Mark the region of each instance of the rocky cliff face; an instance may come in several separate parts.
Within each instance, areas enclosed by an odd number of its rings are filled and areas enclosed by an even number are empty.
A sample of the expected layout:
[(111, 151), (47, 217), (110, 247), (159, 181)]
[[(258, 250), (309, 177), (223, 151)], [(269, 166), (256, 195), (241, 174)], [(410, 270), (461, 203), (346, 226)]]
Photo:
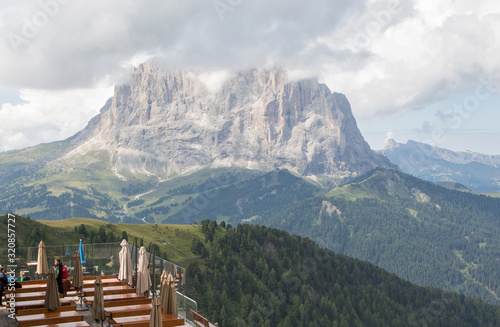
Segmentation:
[(378, 166), (387, 164), (386, 160), (372, 151), (359, 132), (349, 104), (344, 95), (331, 92), (327, 86), (314, 79), (288, 81), (285, 71), (279, 69), (269, 70), (248, 70), (235, 73), (221, 80), (221, 75), (199, 74), (191, 72), (170, 70), (155, 62), (148, 62), (137, 67), (131, 75), (129, 84), (116, 87), (114, 95), (76, 139), (78, 146), (65, 156), (69, 158), (95, 150), (106, 150), (110, 155), (114, 170), (118, 173), (123, 170), (167, 177), (207, 167), (235, 166), (267, 170), (284, 167), (303, 176), (315, 176), (324, 175), (336, 179), (343, 179), (358, 175)]

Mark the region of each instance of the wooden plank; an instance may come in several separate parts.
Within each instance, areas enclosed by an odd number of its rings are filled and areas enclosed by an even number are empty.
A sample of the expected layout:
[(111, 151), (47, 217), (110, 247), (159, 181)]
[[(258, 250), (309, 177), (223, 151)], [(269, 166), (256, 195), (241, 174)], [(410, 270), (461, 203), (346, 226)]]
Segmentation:
[(135, 316), (145, 315), (150, 314), (150, 313), (152, 309), (152, 305), (150, 304), (142, 304), (138, 305), (133, 305), (123, 306), (117, 307), (105, 308), (105, 312), (109, 315), (111, 319), (115, 318)]
[[(135, 293), (129, 293), (127, 294), (123, 294), (105, 295), (103, 298), (105, 305), (108, 302), (124, 300), (138, 299), (142, 299), (145, 297), (143, 296), (138, 295)], [(94, 296), (84, 297), (84, 301), (91, 306), (92, 305), (94, 300)]]
[(20, 294), (25, 293), (42, 292), (46, 292), (46, 286), (41, 286), (43, 287), (22, 288), (18, 288), (11, 291), (10, 290), (6, 290), (5, 294)]
[(118, 300), (105, 302), (105, 311), (107, 308), (116, 307), (127, 306), (145, 304), (151, 304), (151, 299), (145, 298), (141, 298), (139, 299), (138, 299)]
[[(25, 287), (25, 285), (39, 284), (43, 284), (46, 285), (47, 283), (47, 279), (40, 279), (36, 280), (23, 281), (19, 282)], [(72, 281), (72, 277), (71, 277), (67, 279), (71, 281)]]
[[(23, 310), (37, 308), (43, 308), (44, 306), (44, 300), (34, 300), (32, 301), (16, 301), (16, 305), (15, 307), (16, 311), (19, 310)], [(68, 306), (72, 305), (71, 300), (62, 298), (64, 299), (60, 299), (61, 305), (62, 306)]]
[[(105, 279), (101, 281), (103, 285), (103, 287), (110, 286), (115, 286), (126, 285), (126, 282), (115, 279)], [(95, 280), (84, 280), (84, 288), (93, 287), (95, 283)]]
[[(150, 319), (150, 315), (142, 315), (144, 316), (139, 316), (123, 317), (114, 319), (109, 322), (114, 326), (129, 327), (149, 327)], [(162, 327), (184, 326), (184, 319), (177, 317), (171, 314), (162, 314)]]
[(87, 327), (92, 326), (87, 323), (88, 322), (83, 321), (77, 321), (79, 322), (62, 323), (58, 324), (40, 325), (36, 327)]
[[(17, 294), (16, 292), (15, 296), (16, 302), (19, 301), (25, 301), (40, 300), (44, 300), (46, 292), (31, 292), (29, 293), (23, 293)], [(63, 294), (59, 294), (59, 298), (63, 298)]]
[(42, 324), (50, 324), (65, 323), (72, 322), (83, 321), (84, 315), (80, 314), (76, 312), (54, 312), (42, 314), (29, 315), (21, 316), (17, 316), (16, 318), (19, 327), (27, 327), (36, 326)]
[(196, 312), (194, 310), (190, 309), (190, 313), (193, 318), (194, 322), (195, 322), (196, 326), (205, 327), (209, 327), (210, 325), (208, 320)]
[(17, 310), (16, 313), (17, 316), (29, 315), (56, 312), (71, 311), (75, 311), (77, 306), (67, 305), (66, 306), (62, 306), (53, 311), (51, 311), (46, 308), (37, 308), (21, 310)]
[[(115, 275), (101, 275), (101, 280), (108, 279), (113, 279), (118, 280), (117, 276)], [(97, 276), (83, 276), (83, 280), (96, 280)]]
[[(136, 291), (135, 289), (130, 287), (130, 286), (125, 285), (121, 285), (119, 286), (112, 286), (104, 287), (103, 290), (103, 294), (106, 295), (120, 294), (135, 293)], [(82, 291), (84, 292), (84, 296), (94, 296), (94, 288), (84, 288)]]

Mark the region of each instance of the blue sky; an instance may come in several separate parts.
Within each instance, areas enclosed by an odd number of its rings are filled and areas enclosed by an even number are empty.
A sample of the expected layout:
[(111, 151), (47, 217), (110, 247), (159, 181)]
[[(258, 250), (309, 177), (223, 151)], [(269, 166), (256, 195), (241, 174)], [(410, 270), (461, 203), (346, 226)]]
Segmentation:
[(358, 125), (363, 135), (372, 148), (378, 150), (383, 148), (387, 138), (392, 138), (399, 143), (406, 143), (409, 139), (433, 145), (458, 151), (470, 151), (495, 155), (500, 154), (500, 95), (493, 95), (485, 101), (480, 101), (476, 110), (468, 112), (467, 110), (450, 113), (448, 120), (442, 115), (442, 111), (453, 110), (454, 105), (463, 103), (471, 94), (458, 96), (432, 104), (420, 110), (413, 111), (385, 119), (358, 119)]
[[(500, 8), (494, 0), (442, 0), (438, 1), (420, 0), (317, 0), (310, 2), (295, 0), (212, 0), (199, 2), (180, 0), (146, 0), (139, 2), (112, 0), (92, 4), (75, 0), (47, 0), (23, 2), (10, 0), (0, 0), (0, 128), (0, 152), (67, 138), (82, 129), (112, 95), (114, 85), (124, 78), (134, 66), (153, 57), (161, 57), (176, 68), (212, 71), (245, 69), (249, 67), (284, 67), (296, 76), (316, 76), (333, 91), (345, 94), (349, 100), (361, 131), (373, 149), (381, 149), (388, 134), (400, 143), (412, 139), (455, 150), (469, 150), (491, 154), (500, 154), (499, 106), (500, 82)], [(464, 104), (475, 109), (458, 114), (454, 106)], [(484, 81), (488, 81), (489, 85), (485, 94)]]

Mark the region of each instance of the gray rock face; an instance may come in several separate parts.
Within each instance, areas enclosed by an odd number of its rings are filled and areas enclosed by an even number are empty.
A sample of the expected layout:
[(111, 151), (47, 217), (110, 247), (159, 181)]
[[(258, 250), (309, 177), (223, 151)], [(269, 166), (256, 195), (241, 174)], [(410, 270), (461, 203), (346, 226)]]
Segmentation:
[(114, 95), (77, 138), (78, 146), (65, 157), (70, 157), (84, 154), (92, 150), (106, 150), (111, 155), (114, 172), (126, 171), (146, 173), (167, 177), (185, 173), (206, 167), (235, 166), (266, 170), (285, 168), (304, 176), (325, 176), (336, 179), (350, 178), (387, 163), (386, 159), (372, 152), (359, 131), (345, 95), (331, 92), (327, 86), (314, 79), (288, 81), (285, 71), (280, 69), (266, 70), (253, 69), (232, 74), (218, 84), (202, 82), (208, 78), (216, 81), (219, 75), (199, 74), (191, 72), (169, 70), (154, 62), (148, 62), (137, 67), (131, 75), (130, 84), (116, 87)]

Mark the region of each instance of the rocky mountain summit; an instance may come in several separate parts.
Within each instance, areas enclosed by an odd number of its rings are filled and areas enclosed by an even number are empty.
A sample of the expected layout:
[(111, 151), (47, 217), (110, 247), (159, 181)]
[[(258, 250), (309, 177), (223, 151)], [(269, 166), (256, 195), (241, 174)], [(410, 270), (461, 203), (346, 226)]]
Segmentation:
[(344, 95), (331, 92), (326, 85), (320, 83), (315, 79), (290, 80), (283, 69), (252, 69), (235, 73), (199, 73), (169, 69), (156, 61), (150, 61), (135, 68), (130, 77), (130, 83), (117, 86), (114, 95), (73, 141), (78, 145), (63, 158), (74, 158), (89, 152), (103, 150), (109, 154), (113, 169), (118, 176), (123, 171), (151, 174), (163, 177), (174, 176), (207, 167), (224, 167), (233, 166), (264, 170), (284, 168), (303, 176), (318, 177), (322, 176), (337, 180), (353, 177), (387, 163), (386, 159), (371, 150), (358, 129), (348, 101)]

